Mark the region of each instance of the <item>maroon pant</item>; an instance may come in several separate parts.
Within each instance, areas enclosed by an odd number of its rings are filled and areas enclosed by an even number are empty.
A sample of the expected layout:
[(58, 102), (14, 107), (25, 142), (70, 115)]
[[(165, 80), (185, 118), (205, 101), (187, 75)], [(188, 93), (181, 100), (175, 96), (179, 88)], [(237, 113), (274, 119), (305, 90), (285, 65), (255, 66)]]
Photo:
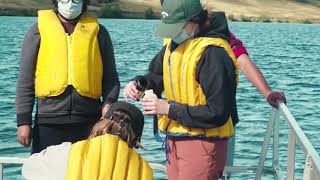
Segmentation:
[(218, 180), (222, 176), (227, 157), (228, 140), (217, 140), (201, 139), (189, 137), (169, 137), (168, 140), (167, 159), (168, 157), (167, 166), (168, 180)]

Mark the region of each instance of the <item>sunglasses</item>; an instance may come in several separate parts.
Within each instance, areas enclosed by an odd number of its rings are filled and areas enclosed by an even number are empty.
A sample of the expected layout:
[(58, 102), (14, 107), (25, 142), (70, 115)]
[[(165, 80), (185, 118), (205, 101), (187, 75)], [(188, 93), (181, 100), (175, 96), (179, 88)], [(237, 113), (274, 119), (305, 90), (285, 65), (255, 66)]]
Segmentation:
[[(61, 2), (59, 3), (66, 4), (70, 2), (70, 0), (57, 0), (58, 3)], [(72, 0), (72, 2), (77, 3), (75, 4), (83, 3), (83, 0)]]

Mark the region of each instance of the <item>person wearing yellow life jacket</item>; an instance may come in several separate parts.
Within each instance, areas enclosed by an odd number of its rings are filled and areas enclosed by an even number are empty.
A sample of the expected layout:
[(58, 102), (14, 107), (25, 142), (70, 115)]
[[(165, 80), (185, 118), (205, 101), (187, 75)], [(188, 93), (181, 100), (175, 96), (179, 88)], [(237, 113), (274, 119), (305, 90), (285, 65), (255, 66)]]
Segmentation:
[[(237, 59), (238, 68), (245, 76), (257, 89), (265, 98), (268, 103), (273, 107), (277, 108), (279, 101), (286, 103), (286, 97), (284, 93), (280, 91), (276, 91), (272, 90), (260, 70), (254, 63), (251, 59), (247, 50), (242, 41), (235, 36), (232, 32), (230, 32), (231, 40), (230, 45)], [(233, 166), (233, 161), (235, 146), (235, 135), (229, 139), (227, 164), (226, 165), (230, 167)], [(170, 39), (165, 38), (163, 41), (163, 45), (170, 43)], [(235, 120), (234, 127), (238, 122), (238, 120)], [(204, 2), (209, 6), (206, 8), (210, 8), (208, 2)], [(228, 174), (228, 178), (230, 178), (232, 174)], [(161, 5), (163, 2), (163, 0), (160, 0)]]
[[(280, 91), (275, 91), (271, 89), (264, 76), (260, 70), (251, 59), (247, 50), (242, 41), (235, 36), (232, 32), (230, 32), (231, 40), (230, 45), (237, 59), (238, 68), (245, 76), (257, 89), (265, 98), (268, 103), (272, 106), (276, 108), (278, 107), (278, 102), (282, 102), (286, 103), (286, 97), (284, 93)], [(231, 167), (233, 165), (235, 149), (235, 143), (236, 133), (230, 140), (229, 138), (228, 151), (227, 166)], [(170, 43), (170, 39), (165, 38), (163, 41), (163, 45)], [(207, 8), (211, 9), (207, 1), (203, 3), (208, 4)], [(234, 127), (239, 121), (240, 120), (235, 120)], [(230, 178), (232, 174), (228, 173), (228, 178)], [(161, 6), (164, 0), (160, 0)]]
[(111, 105), (109, 110), (101, 120), (94, 126), (88, 139), (73, 144), (66, 142), (59, 145), (51, 146), (39, 153), (35, 153), (26, 160), (22, 168), (22, 175), (27, 180), (59, 179), (72, 180), (99, 180), (97, 179), (106, 180), (153, 180), (153, 172), (149, 165), (133, 148), (143, 148), (140, 144), (144, 123), (144, 117), (141, 111), (135, 106), (125, 102), (116, 102)]
[[(166, 101), (159, 99), (151, 101), (147, 99), (142, 100), (143, 112), (148, 115), (159, 115), (158, 124), (160, 130), (167, 135), (167, 170), (169, 180), (192, 179), (202, 180), (207, 179), (217, 180), (222, 175), (226, 161), (227, 153), (228, 139), (233, 136), (234, 132), (233, 126), (237, 119), (236, 102), (235, 98), (237, 83), (237, 63), (236, 58), (230, 46), (230, 34), (226, 18), (224, 13), (216, 13), (209, 15), (203, 8), (199, 0), (164, 0), (162, 6), (162, 21), (156, 33), (162, 37), (172, 39), (154, 58), (149, 65), (149, 73), (143, 77), (149, 80), (149, 86), (159, 97), (164, 90)], [(135, 81), (131, 81), (126, 86), (124, 92), (125, 97), (137, 100), (139, 92), (136, 87)]]
[[(16, 92), (16, 110), (18, 131), (17, 135), (19, 143), (25, 146), (29, 146), (32, 139), (32, 153), (39, 152), (49, 146), (59, 144), (63, 142), (74, 142), (85, 139), (88, 135), (92, 127), (107, 110), (110, 104), (117, 101), (119, 94), (120, 85), (116, 68), (112, 43), (108, 32), (104, 26), (98, 23), (97, 17), (88, 15), (87, 10), (89, 0), (52, 0), (55, 8), (52, 10), (40, 10), (38, 13), (38, 21), (26, 33), (23, 46)], [(33, 129), (31, 128), (32, 122), (32, 114), (35, 100), (37, 101), (35, 120)]]
[[(247, 50), (240, 39), (239, 39), (230, 31), (231, 40), (230, 45), (236, 57), (239, 70), (242, 71), (245, 76), (257, 89), (265, 98), (268, 103), (273, 107), (277, 108), (279, 101), (286, 103), (286, 97), (284, 93), (280, 91), (276, 91), (272, 90), (260, 70), (254, 63), (251, 59)], [(228, 150), (227, 166), (231, 167), (233, 164), (234, 159), (233, 159), (235, 151), (235, 142), (236, 134), (231, 138), (229, 139)], [(163, 42), (165, 45), (170, 43), (170, 39), (165, 38)], [(230, 178), (232, 174), (228, 173), (228, 178)], [(238, 122), (238, 119), (234, 124), (235, 127)]]

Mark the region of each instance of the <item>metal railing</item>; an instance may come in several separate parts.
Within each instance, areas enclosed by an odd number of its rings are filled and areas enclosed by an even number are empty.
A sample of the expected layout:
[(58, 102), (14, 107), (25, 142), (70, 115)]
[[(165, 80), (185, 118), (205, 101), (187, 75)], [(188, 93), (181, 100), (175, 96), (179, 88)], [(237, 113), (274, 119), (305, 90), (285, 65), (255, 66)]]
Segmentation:
[(10, 157), (0, 157), (0, 180), (4, 179), (3, 178), (3, 165), (6, 164), (16, 164), (21, 165), (23, 164), (25, 160), (24, 158)]
[[(226, 179), (228, 179), (227, 174), (230, 173), (241, 173), (248, 172), (255, 173), (255, 180), (261, 180), (262, 173), (273, 174), (275, 180), (284, 179), (291, 180), (295, 180), (295, 165), (296, 145), (299, 145), (302, 149), (304, 153), (305, 157), (305, 163), (304, 167), (303, 180), (320, 180), (320, 159), (319, 155), (303, 132), (293, 116), (288, 109), (285, 104), (279, 102), (279, 109), (272, 108), (266, 131), (262, 148), (260, 155), (259, 161), (257, 166), (238, 166), (226, 167), (224, 173)], [(279, 165), (279, 124), (280, 120), (279, 117), (280, 113), (282, 113), (289, 127), (288, 138), (288, 156), (286, 178), (283, 175)], [(0, 180), (4, 179), (3, 178), (3, 164), (23, 164), (25, 159), (21, 158), (0, 158)], [(273, 139), (273, 150), (272, 167), (268, 167), (264, 165), (266, 158), (268, 148), (271, 138)], [(161, 164), (149, 163), (153, 170), (158, 170), (166, 173), (166, 169), (164, 165)]]
[[(278, 109), (272, 108), (267, 126), (262, 148), (257, 166), (238, 166), (226, 167), (224, 173), (227, 180), (227, 174), (232, 173), (241, 173), (248, 172), (255, 173), (255, 180), (260, 180), (263, 173), (269, 174), (273, 174), (275, 180), (284, 179), (291, 180), (295, 180), (295, 165), (296, 145), (299, 145), (303, 150), (305, 156), (305, 160), (304, 171), (302, 179), (305, 180), (320, 180), (320, 159), (319, 155), (306, 136), (303, 132), (299, 125), (284, 103), (280, 102)], [(280, 120), (279, 118), (281, 112), (284, 117), (285, 121), (288, 125), (289, 129), (288, 136), (288, 156), (286, 174), (285, 178), (280, 168), (279, 161), (279, 126)], [(271, 138), (273, 139), (273, 148), (272, 167), (267, 167), (264, 165), (266, 158), (268, 148)]]

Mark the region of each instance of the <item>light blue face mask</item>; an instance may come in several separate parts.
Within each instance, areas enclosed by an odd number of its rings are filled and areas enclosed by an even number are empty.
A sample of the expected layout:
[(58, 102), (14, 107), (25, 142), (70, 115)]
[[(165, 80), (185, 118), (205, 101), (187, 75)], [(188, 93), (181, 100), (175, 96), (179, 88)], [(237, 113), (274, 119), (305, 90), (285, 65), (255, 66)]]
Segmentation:
[(195, 26), (193, 32), (192, 31), (191, 35), (187, 34), (183, 28), (182, 30), (177, 36), (172, 39), (175, 43), (180, 44), (189, 39), (193, 38), (195, 35), (195, 33), (197, 26)]
[(177, 36), (172, 39), (175, 43), (180, 44), (185, 41), (191, 38), (192, 38), (192, 36), (188, 34), (183, 30), (177, 35)]
[(66, 3), (65, 3), (62, 1), (58, 1), (58, 12), (65, 18), (71, 20), (77, 18), (82, 12), (83, 1), (75, 2), (72, 0), (70, 0)]

